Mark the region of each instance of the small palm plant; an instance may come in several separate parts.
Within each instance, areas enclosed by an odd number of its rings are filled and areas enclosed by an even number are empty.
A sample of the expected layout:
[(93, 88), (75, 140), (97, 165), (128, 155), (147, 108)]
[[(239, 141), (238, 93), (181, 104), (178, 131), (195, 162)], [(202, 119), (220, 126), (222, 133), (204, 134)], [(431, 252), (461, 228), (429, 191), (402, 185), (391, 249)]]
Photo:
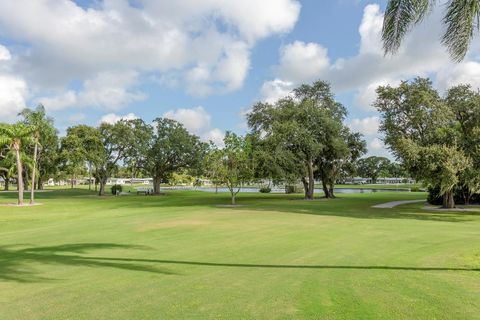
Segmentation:
[(15, 156), (17, 172), (18, 194), (18, 205), (23, 205), (23, 195), (24, 191), (23, 176), (23, 163), (22, 158), (26, 158), (22, 153), (22, 147), (24, 146), (31, 145), (33, 141), (32, 136), (34, 130), (31, 126), (27, 126), (21, 123), (15, 124), (5, 124), (0, 127), (0, 145), (6, 145), (10, 150), (14, 152)]

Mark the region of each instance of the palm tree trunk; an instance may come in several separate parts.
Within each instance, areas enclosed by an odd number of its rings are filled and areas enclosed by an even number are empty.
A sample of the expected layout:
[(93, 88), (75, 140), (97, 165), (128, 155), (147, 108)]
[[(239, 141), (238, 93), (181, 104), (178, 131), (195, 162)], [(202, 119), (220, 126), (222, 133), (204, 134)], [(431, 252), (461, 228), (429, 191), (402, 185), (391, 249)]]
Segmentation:
[(21, 159), (19, 146), (15, 148), (16, 156), (17, 168), (17, 172), (18, 176), (17, 180), (18, 190), (18, 205), (23, 205), (23, 194), (24, 190), (23, 179), (23, 169)]
[(33, 164), (31, 189), (30, 200), (30, 204), (34, 204), (34, 193), (35, 185), (36, 173), (37, 161), (38, 143), (38, 138), (36, 138), (34, 149), (34, 153)]

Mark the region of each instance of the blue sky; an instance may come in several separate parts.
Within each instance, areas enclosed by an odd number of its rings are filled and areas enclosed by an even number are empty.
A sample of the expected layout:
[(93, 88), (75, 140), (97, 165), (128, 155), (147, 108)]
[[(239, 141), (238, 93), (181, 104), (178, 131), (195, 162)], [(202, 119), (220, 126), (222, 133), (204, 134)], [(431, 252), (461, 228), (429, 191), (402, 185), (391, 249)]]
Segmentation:
[(163, 116), (176, 119), (204, 140), (210, 139), (220, 144), (222, 136), (228, 129), (241, 133), (246, 130), (243, 114), (257, 101), (272, 101), (288, 93), (300, 83), (308, 83), (318, 79), (330, 81), (338, 99), (350, 110), (346, 122), (352, 129), (363, 133), (368, 143), (369, 154), (388, 155), (378, 133), (379, 118), (371, 104), (375, 97), (374, 90), (378, 85), (393, 84), (417, 76), (430, 76), (440, 92), (457, 83), (469, 83), (477, 87), (480, 80), (479, 47), (475, 41), (465, 61), (454, 65), (439, 42), (441, 11), (436, 11), (418, 28), (408, 36), (398, 55), (385, 57), (381, 49), (380, 33), (385, 1), (363, 1), (353, 0), (323, 1), (271, 0), (259, 1), (181, 0), (177, 1), (143, 0), (47, 1), (5, 0), (0, 2), (0, 121), (15, 121), (15, 115), (22, 107), (43, 103), (62, 132), (69, 126), (81, 123), (96, 125), (101, 121), (115, 121), (121, 118), (140, 117), (147, 121)]

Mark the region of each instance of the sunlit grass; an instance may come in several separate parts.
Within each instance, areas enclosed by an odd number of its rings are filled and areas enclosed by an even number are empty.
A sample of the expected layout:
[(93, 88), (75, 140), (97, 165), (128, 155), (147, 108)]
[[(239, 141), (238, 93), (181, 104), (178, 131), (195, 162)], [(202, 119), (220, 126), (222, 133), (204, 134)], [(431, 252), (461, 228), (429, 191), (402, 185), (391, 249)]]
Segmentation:
[[(164, 196), (98, 196), (84, 188), (59, 190), (37, 194), (39, 207), (0, 207), (0, 318), (5, 319), (282, 319), (299, 318), (322, 319), (476, 319), (480, 311), (480, 214), (469, 212), (432, 212), (421, 210), (423, 204), (412, 204), (390, 209), (372, 209), (371, 205), (396, 200), (425, 198), (425, 193), (400, 193), (390, 192), (340, 195), (340, 199), (304, 201), (300, 195), (264, 194), (240, 194), (237, 208), (221, 207), (229, 202), (228, 195), (199, 192), (169, 192)], [(14, 202), (15, 193), (0, 193), (0, 203)]]

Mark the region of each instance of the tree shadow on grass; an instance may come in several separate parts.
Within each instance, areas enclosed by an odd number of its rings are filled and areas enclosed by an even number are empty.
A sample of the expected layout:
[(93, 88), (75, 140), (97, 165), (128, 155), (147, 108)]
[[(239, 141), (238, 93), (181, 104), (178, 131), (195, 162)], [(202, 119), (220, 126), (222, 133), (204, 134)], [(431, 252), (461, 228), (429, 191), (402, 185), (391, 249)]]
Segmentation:
[[(370, 208), (375, 204), (399, 200), (413, 200), (418, 198), (411, 194), (394, 193), (388, 194), (377, 193), (374, 199), (367, 194), (356, 194), (335, 199), (323, 199), (319, 197), (313, 201), (302, 201), (302, 195), (240, 193), (237, 203), (243, 205), (236, 207), (218, 207), (230, 203), (230, 196), (225, 193), (216, 194), (199, 191), (168, 191), (165, 196), (157, 197), (141, 196), (110, 197), (106, 199), (93, 197), (88, 200), (94, 203), (101, 200), (103, 210), (123, 208), (130, 208), (137, 210), (153, 208), (204, 207), (214, 210), (246, 210), (254, 212), (279, 212), (293, 214), (306, 214), (322, 216), (333, 216), (360, 219), (409, 219), (426, 221), (449, 222), (463, 222), (472, 221), (476, 217), (480, 217), (480, 213), (470, 212), (434, 212), (420, 209), (424, 204), (409, 204), (389, 209)], [(70, 198), (75, 195), (79, 196), (93, 194), (92, 191), (77, 189), (70, 190), (66, 189), (41, 194), (41, 196), (49, 199), (62, 198)]]
[(50, 278), (44, 277), (35, 272), (30, 264), (36, 264), (80, 267), (101, 268), (110, 268), (123, 270), (154, 273), (155, 274), (175, 274), (167, 269), (155, 267), (150, 265), (136, 263), (132, 260), (127, 260), (123, 261), (112, 258), (105, 258), (99, 259), (78, 255), (95, 250), (106, 249), (148, 249), (148, 247), (132, 245), (124, 245), (108, 243), (80, 243), (76, 244), (68, 244), (55, 246), (39, 247), (27, 247), (18, 245), (12, 246), (0, 246), (0, 281), (12, 281), (24, 283), (57, 280)]
[(277, 264), (258, 264), (236, 263), (226, 263), (204, 262), (191, 261), (169, 260), (147, 259), (114, 258), (89, 257), (85, 259), (91, 259), (113, 261), (121, 261), (138, 262), (158, 264), (173, 264), (198, 266), (215, 267), (228, 267), (251, 268), (261, 268), (284, 269), (342, 269), (365, 270), (388, 270), (411, 271), (457, 271), (480, 272), (480, 268), (445, 267), (421, 267), (389, 266), (373, 266), (351, 265), (299, 265)]
[(264, 195), (244, 194), (238, 197), (238, 206), (227, 206), (230, 200), (228, 196), (222, 195), (211, 195), (205, 196), (167, 194), (164, 198), (148, 198), (144, 200), (137, 198), (123, 199), (117, 203), (111, 202), (112, 209), (119, 207), (137, 209), (155, 208), (204, 207), (216, 210), (223, 209), (223, 210), (261, 212), (278, 212), (292, 214), (305, 214), (323, 216), (331, 216), (360, 219), (409, 219), (426, 221), (449, 222), (464, 222), (471, 221), (476, 217), (480, 217), (480, 213), (470, 212), (454, 212), (450, 211), (440, 212), (434, 212), (421, 209), (422, 203), (404, 205), (394, 208), (370, 208), (379, 201), (386, 202), (397, 200), (393, 197), (379, 200), (373, 200), (369, 198), (353, 197), (330, 199), (319, 198), (314, 201), (304, 201), (301, 196), (276, 194)]

